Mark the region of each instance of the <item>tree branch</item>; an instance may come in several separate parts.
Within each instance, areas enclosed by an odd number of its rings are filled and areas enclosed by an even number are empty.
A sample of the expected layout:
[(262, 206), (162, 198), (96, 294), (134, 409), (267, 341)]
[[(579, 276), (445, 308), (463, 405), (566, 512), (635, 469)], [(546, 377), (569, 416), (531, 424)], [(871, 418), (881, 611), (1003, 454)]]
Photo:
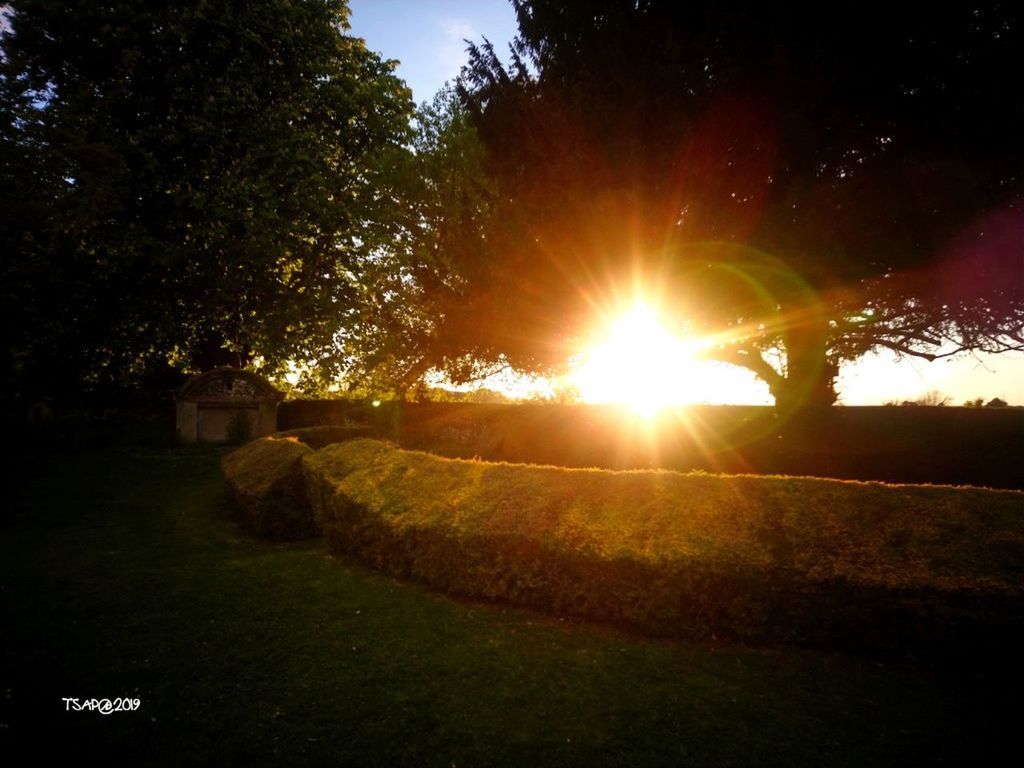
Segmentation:
[(774, 393), (784, 381), (784, 377), (762, 357), (758, 351), (747, 347), (736, 345), (732, 346), (716, 347), (704, 350), (697, 355), (697, 359), (711, 361), (728, 363), (749, 370), (767, 383), (770, 391)]

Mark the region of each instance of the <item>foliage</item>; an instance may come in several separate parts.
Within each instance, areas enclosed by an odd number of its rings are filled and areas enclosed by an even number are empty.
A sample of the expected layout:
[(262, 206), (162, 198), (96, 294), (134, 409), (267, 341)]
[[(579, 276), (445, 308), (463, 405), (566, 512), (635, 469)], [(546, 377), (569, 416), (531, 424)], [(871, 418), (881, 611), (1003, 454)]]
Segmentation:
[(300, 465), (301, 458), (312, 451), (362, 435), (365, 429), (339, 426), (323, 426), (284, 431), (250, 442), (226, 455), (220, 462), (224, 477), (249, 525), (257, 534), (277, 539), (291, 539), (307, 537), (316, 533), (311, 516)]
[(423, 397), (419, 398), (419, 401), (457, 403), (461, 402), (476, 403), (507, 403), (511, 402), (508, 396), (499, 391), (484, 387), (479, 387), (463, 391), (456, 390), (440, 387), (429, 387), (423, 393)]
[(375, 251), (364, 286), (365, 292), (360, 311), (339, 334), (348, 354), (349, 396), (390, 394), (399, 397), (429, 398), (424, 376), (433, 368), (443, 369), (455, 384), (479, 379), (505, 366), (498, 355), (471, 354), (463, 347), (451, 344), (451, 334), (446, 331), (449, 320), (472, 303), (477, 313), (488, 299), (467, 292), (467, 283), (485, 267), (479, 248), (490, 206), (489, 180), (483, 170), (483, 151), (467, 113), (449, 83), (415, 113), (415, 134), (409, 151), (395, 156), (392, 171), (396, 196), (393, 201), (393, 236)]
[(509, 66), (503, 65), (488, 42), (474, 46), (459, 89), (485, 150), (486, 166), (495, 188), (467, 297), (444, 322), (448, 344), (483, 360), (505, 359), (520, 370), (542, 370), (564, 359), (600, 311), (614, 311), (637, 287), (678, 314), (677, 321), (687, 334), (719, 334), (707, 357), (747, 367), (767, 381), (780, 406), (833, 402), (833, 380), (840, 362), (882, 348), (931, 360), (969, 350), (1000, 351), (1024, 346), (1024, 286), (1021, 281), (1024, 224), (1024, 108), (1019, 94), (1006, 88), (1005, 73), (1021, 68), (1023, 24), (1018, 7), (999, 2), (945, 5), (934, 13), (879, 3), (840, 3), (827, 23), (801, 5), (612, 0), (569, 5), (551, 0), (513, 0), (520, 27)]
[(278, 432), (273, 437), (280, 439), (295, 439), (314, 450), (318, 450), (328, 445), (362, 436), (366, 436), (368, 432), (368, 427), (352, 425), (340, 426), (328, 425), (291, 429)]
[(1019, 468), (1024, 459), (1024, 410), (933, 408), (850, 407), (825, 411), (807, 419), (780, 425), (771, 408), (752, 406), (689, 407), (662, 414), (655, 423), (640, 421), (625, 409), (590, 405), (476, 405), (418, 404), (403, 407), (397, 421), (401, 430), (375, 433), (398, 441), (402, 447), (456, 457), (548, 465), (613, 469), (658, 468), (686, 471), (796, 475), (903, 483), (966, 485), (1024, 490), (1024, 479)]
[(263, 358), (265, 373), (275, 374), (288, 359), (318, 363), (321, 375), (331, 377), (342, 367), (334, 337), (359, 303), (364, 262), (388, 226), (390, 157), (407, 137), (411, 95), (388, 62), (367, 51), (362, 41), (345, 35), (348, 11), (344, 0), (148, 3), (136, 0), (107, 3), (17, 0), (9, 5), (11, 29), (1, 38), (5, 56), (0, 73), (0, 138), (4, 160), (0, 185), (4, 258), (3, 320), (12, 337), (4, 365), (5, 391), (75, 387), (81, 374), (95, 385), (124, 382), (152, 370), (206, 368), (228, 356), (235, 365)]
[(781, 423), (772, 408), (759, 406), (692, 406), (664, 412), (653, 423), (640, 419), (624, 407), (594, 405), (539, 403), (496, 404), (390, 401), (373, 408), (368, 402), (337, 400), (323, 401), (287, 401), (279, 407), (278, 424), (284, 428), (334, 424), (364, 424), (370, 435), (395, 442), (408, 449), (428, 451), (450, 457), (537, 464), (614, 469), (661, 468), (682, 471), (800, 475), (886, 482), (977, 486), (1024, 490), (1024, 408), (891, 408), (886, 406), (833, 408), (796, 421)]
[(313, 529), (300, 468), (301, 457), (314, 450), (296, 438), (284, 438), (271, 436), (256, 440), (226, 455), (221, 463), (226, 481), (247, 521), (256, 533), (273, 538), (301, 538), (313, 534)]
[(943, 406), (948, 405), (951, 400), (950, 397), (937, 390), (930, 390), (917, 399), (913, 404), (925, 406)]
[(325, 448), (302, 459), (315, 521), (334, 550), (392, 574), (459, 595), (497, 599), (634, 626), (659, 634), (708, 637), (712, 635), (858, 646), (893, 651), (959, 652), (997, 631), (1019, 638), (1024, 619), (1024, 593), (1021, 589), (1023, 492), (868, 484), (805, 478), (579, 470), (446, 459), (397, 449), (375, 440), (356, 440)]

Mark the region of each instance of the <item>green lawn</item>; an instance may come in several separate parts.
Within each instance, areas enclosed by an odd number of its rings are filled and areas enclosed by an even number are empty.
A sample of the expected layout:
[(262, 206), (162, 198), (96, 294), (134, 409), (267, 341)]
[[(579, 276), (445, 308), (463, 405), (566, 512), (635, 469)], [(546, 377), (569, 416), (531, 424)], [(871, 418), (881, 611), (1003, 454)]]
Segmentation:
[[(4, 650), (1, 760), (12, 751), (36, 759), (53, 750), (81, 762), (90, 751), (147, 764), (418, 765), (894, 765), (982, 760), (1012, 735), (1017, 716), (1000, 701), (1013, 701), (1015, 676), (974, 670), (975, 659), (953, 671), (818, 652), (658, 641), (498, 606), (453, 601), (329, 557), (320, 541), (274, 546), (259, 541), (237, 526), (217, 464), (223, 452), (212, 449), (151, 450), (120, 448), (86, 454), (27, 456), (14, 468), (17, 503), (5, 513), (0, 539)], [(66, 712), (62, 697), (96, 698), (141, 698), (138, 712)]]

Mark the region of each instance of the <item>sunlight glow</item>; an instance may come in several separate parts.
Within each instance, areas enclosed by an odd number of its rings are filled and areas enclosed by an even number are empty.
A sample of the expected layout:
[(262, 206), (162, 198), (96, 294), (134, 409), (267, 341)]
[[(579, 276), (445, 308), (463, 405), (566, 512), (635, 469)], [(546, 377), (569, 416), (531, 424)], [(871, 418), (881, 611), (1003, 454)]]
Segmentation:
[(638, 301), (632, 308), (613, 322), (607, 337), (590, 347), (573, 377), (584, 402), (625, 403), (636, 413), (649, 418), (665, 407), (683, 402), (687, 393), (679, 384), (687, 379), (687, 370), (693, 365), (692, 358), (701, 342), (680, 339), (665, 328), (654, 309)]
[(766, 386), (749, 372), (734, 366), (695, 359), (696, 354), (714, 341), (706, 339), (684, 338), (674, 334), (662, 323), (655, 308), (638, 300), (632, 307), (611, 321), (600, 335), (584, 350), (574, 371), (567, 379), (579, 390), (581, 401), (588, 403), (616, 403), (626, 405), (636, 414), (651, 420), (663, 409), (690, 404), (764, 404), (772, 402)]

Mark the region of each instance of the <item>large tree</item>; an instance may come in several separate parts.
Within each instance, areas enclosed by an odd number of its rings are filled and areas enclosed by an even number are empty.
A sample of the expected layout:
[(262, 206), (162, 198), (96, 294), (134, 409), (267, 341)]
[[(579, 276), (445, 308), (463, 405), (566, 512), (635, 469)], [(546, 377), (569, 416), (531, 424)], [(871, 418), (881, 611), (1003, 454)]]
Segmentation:
[(485, 149), (494, 191), (487, 230), (477, 245), (485, 267), (463, 285), (464, 300), (445, 317), (449, 343), (484, 358), (500, 356), (523, 370), (543, 370), (563, 359), (600, 311), (608, 311), (637, 288), (672, 310), (692, 334), (718, 334), (705, 355), (749, 368), (765, 380), (781, 406), (832, 403), (838, 363), (881, 348), (929, 359), (972, 350), (999, 351), (1024, 347), (1024, 97), (1012, 83), (1024, 64), (1024, 29), (1018, 5), (996, 2), (928, 5), (841, 1), (816, 9), (760, 3), (608, 0), (569, 4), (548, 0), (512, 0), (520, 24), (510, 65), (503, 65), (488, 43), (473, 47), (460, 91)]
[(382, 224), (391, 239), (377, 238), (381, 245), (369, 261), (360, 309), (340, 333), (348, 363), (346, 377), (350, 391), (388, 392), (401, 398), (426, 389), (425, 375), (433, 369), (445, 371), (449, 379), (460, 383), (475, 379), (504, 365), (500, 349), (475, 345), (468, 349), (459, 327), (452, 329), (448, 323), (459, 323), (469, 314), (477, 315), (490, 302), (481, 288), (488, 279), (488, 264), (483, 251), (494, 194), (484, 167), (483, 148), (453, 85), (449, 83), (415, 112), (415, 133), (407, 152), (395, 156), (390, 176), (395, 190), (388, 220)]
[(346, 35), (348, 11), (344, 0), (182, 0), (174, 2), (17, 0), (8, 4), (0, 85), (0, 139), (2, 146), (3, 321), (9, 338), (4, 390), (52, 391), (60, 379), (120, 382), (164, 364), (186, 369), (227, 361), (262, 361), (276, 371), (289, 360), (317, 362), (321, 376), (335, 376), (345, 364), (337, 344), (337, 331), (359, 309), (362, 268), (389, 220), (391, 155), (404, 151), (412, 108), (410, 91), (393, 74), (394, 65), (367, 51), (362, 41)]

